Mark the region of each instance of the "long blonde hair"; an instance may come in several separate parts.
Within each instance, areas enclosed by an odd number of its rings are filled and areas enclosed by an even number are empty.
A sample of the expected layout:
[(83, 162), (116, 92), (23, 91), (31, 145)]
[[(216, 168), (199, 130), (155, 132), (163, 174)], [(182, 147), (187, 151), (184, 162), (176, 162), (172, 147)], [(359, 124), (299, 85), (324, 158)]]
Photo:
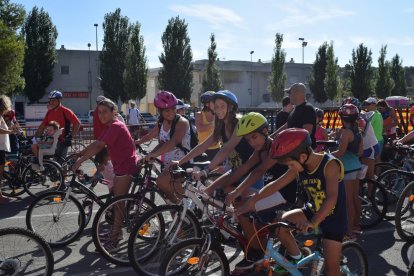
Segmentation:
[(9, 97), (5, 95), (0, 95), (0, 115), (3, 115), (4, 111), (7, 111), (11, 109), (11, 101)]

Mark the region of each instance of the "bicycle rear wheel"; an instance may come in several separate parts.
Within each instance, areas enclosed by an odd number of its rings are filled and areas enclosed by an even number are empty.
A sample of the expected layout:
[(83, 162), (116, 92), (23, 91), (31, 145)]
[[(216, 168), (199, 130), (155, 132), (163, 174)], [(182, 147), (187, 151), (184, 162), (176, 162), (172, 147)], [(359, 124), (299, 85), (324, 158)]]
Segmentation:
[(392, 169), (383, 173), (377, 180), (386, 189), (387, 193), (388, 202), (387, 207), (387, 213), (385, 214), (385, 218), (391, 220), (395, 220), (395, 215), (396, 205), (399, 198), (403, 190), (407, 185), (410, 182), (414, 180), (414, 173), (409, 172), (396, 169)]
[(25, 191), (23, 186), (21, 182), (13, 176), (13, 175), (6, 171), (4, 171), (3, 174), (3, 179), (1, 179), (1, 191), (3, 195), (10, 197), (16, 197), (21, 195), (26, 192)]
[(185, 240), (171, 247), (167, 252), (164, 259), (162, 261), (160, 266), (159, 275), (230, 275), (230, 270), (228, 261), (220, 245), (212, 241), (209, 247), (205, 238), (199, 238), (197, 239), (191, 239)]
[(159, 264), (164, 257), (165, 251), (173, 244), (185, 239), (201, 237), (202, 231), (197, 218), (191, 211), (187, 211), (184, 218), (181, 222), (181, 226), (179, 228), (180, 219), (183, 212), (183, 207), (176, 205), (163, 205), (150, 210), (142, 215), (138, 220), (130, 235), (128, 243), (128, 255), (131, 264), (138, 275), (149, 275), (154, 276), (158, 275)]
[(6, 228), (4, 229), (0, 229), (0, 275), (43, 275), (47, 276), (52, 275), (54, 266), (54, 260), (52, 252), (48, 244), (38, 235), (28, 230), (20, 228)]
[(26, 224), (28, 228), (41, 236), (53, 247), (59, 247), (67, 245), (76, 240), (82, 232), (85, 226), (85, 214), (81, 203), (74, 197), (71, 194), (68, 199), (65, 199), (66, 193), (57, 191), (43, 194), (32, 202), (28, 209), (26, 216)]
[(129, 265), (128, 250), (128, 242), (129, 234), (138, 219), (142, 214), (150, 209), (155, 208), (154, 204), (146, 198), (141, 198), (139, 195), (127, 195), (119, 196), (111, 199), (100, 208), (94, 218), (92, 228), (92, 237), (97, 250), (102, 253), (105, 258), (114, 264), (123, 265)]
[(62, 170), (60, 165), (54, 161), (48, 160), (44, 160), (44, 171), (33, 170), (31, 163), (24, 169), (22, 178), (25, 191), (30, 195), (34, 197), (38, 197), (45, 192), (54, 191), (60, 190), (62, 185), (64, 182), (64, 178)]
[(387, 211), (387, 203), (388, 205), (387, 197), (387, 193), (383, 186), (376, 181), (367, 179), (363, 179), (360, 183), (360, 191), (359, 196), (361, 204), (361, 211), (360, 224), (362, 229), (366, 229), (374, 227), (382, 221)]
[(414, 241), (414, 210), (413, 206), (414, 200), (414, 181), (408, 184), (403, 190), (399, 199), (397, 203), (396, 209), (395, 220), (395, 225), (397, 232), (401, 239), (408, 242)]

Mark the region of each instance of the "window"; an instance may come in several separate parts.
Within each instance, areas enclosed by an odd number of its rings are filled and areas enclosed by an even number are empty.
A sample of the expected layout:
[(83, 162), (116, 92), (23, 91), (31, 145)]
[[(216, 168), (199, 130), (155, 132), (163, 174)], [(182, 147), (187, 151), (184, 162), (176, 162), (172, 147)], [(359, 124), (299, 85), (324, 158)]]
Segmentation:
[(68, 75), (69, 73), (69, 66), (63, 65), (65, 66), (61, 66), (61, 74), (64, 75)]

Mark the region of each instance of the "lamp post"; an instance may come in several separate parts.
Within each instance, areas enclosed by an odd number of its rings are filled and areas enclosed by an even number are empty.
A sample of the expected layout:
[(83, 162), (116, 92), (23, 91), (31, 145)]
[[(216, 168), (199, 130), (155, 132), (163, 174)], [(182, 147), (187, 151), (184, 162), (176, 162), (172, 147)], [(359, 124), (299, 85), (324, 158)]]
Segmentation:
[(254, 52), (253, 49), (252, 51), (250, 51), (251, 58), (251, 62), (250, 66), (251, 64), (250, 68), (251, 66), (250, 70), (251, 68), (250, 84), (250, 88), (251, 102), (251, 106), (249, 107), (252, 107), (252, 100), (253, 96), (252, 89), (253, 73), (253, 69), (252, 56)]
[(304, 49), (307, 45), (308, 41), (307, 43), (304, 38), (299, 38), (297, 39), (302, 41), (302, 62), (304, 65)]
[(90, 55), (90, 51), (91, 43), (89, 43), (87, 44), (88, 48), (88, 57), (89, 61), (88, 72), (88, 88), (89, 96), (90, 106), (89, 110), (93, 109), (92, 108), (92, 81), (91, 72)]
[(99, 66), (100, 68), (98, 53), (98, 38), (97, 34), (98, 24), (96, 23), (93, 25), (95, 26), (96, 34), (96, 51), (97, 67), (97, 73), (100, 78), (100, 73)]

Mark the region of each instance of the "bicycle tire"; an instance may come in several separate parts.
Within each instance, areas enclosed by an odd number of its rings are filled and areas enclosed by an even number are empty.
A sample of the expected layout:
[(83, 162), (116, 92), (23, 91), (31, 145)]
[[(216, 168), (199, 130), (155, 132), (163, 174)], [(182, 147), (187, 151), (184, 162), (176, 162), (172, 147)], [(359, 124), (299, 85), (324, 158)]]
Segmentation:
[(8, 197), (17, 197), (21, 195), (26, 192), (21, 182), (13, 176), (9, 172), (5, 171), (3, 173), (3, 183), (1, 191), (2, 191), (2, 194)]
[(384, 217), (389, 220), (395, 220), (395, 213), (397, 202), (403, 190), (409, 182), (414, 181), (414, 173), (413, 173), (398, 169), (391, 169), (381, 174), (377, 180), (387, 191), (388, 204), (387, 205), (387, 212)]
[[(84, 210), (85, 214), (85, 227), (88, 225), (92, 217), (93, 213), (93, 205), (97, 204), (89, 197), (87, 195), (82, 201), (82, 206)], [(106, 195), (102, 195), (98, 196), (99, 199), (105, 202), (106, 202), (113, 196), (110, 194), (104, 194)]]
[[(351, 241), (347, 241), (342, 244), (342, 255), (340, 267), (341, 275), (357, 275), (364, 276), (368, 275), (368, 262), (366, 254), (362, 247), (358, 243)], [(359, 265), (356, 265), (356, 260), (358, 260)]]
[[(360, 225), (362, 229), (368, 229), (373, 227), (380, 223), (384, 218), (387, 211), (387, 203), (388, 205), (387, 197), (387, 193), (385, 189), (381, 184), (374, 180), (367, 179), (363, 179), (360, 183), (360, 189), (359, 196), (361, 203), (361, 208)], [(371, 191), (371, 195), (367, 194)]]
[(380, 163), (376, 163), (374, 167), (374, 171), (376, 179), (378, 179), (382, 174), (391, 169), (398, 169), (400, 168), (396, 165), (388, 162), (378, 162)]
[(397, 203), (396, 209), (395, 222), (395, 226), (398, 234), (400, 238), (407, 242), (414, 241), (414, 224), (413, 226), (414, 218), (414, 211), (413, 207), (414, 197), (414, 181), (408, 184), (403, 190), (399, 199)]
[[(141, 198), (140, 196), (127, 194), (122, 196), (114, 197), (102, 206), (98, 211), (94, 218), (92, 228), (92, 236), (96, 249), (109, 261), (118, 265), (129, 265), (128, 250), (127, 246), (129, 235), (125, 234), (130, 232), (138, 218), (143, 212), (156, 207), (153, 203), (146, 198), (142, 199), (143, 206), (140, 206)], [(117, 243), (117, 249), (113, 251), (107, 248), (105, 242), (109, 242), (107, 237), (111, 234), (114, 222), (113, 206), (117, 204), (122, 204), (121, 201), (125, 201), (124, 205), (128, 210), (128, 216), (124, 216), (121, 229), (116, 229), (122, 233), (118, 238), (121, 238)]]
[[(181, 217), (183, 210), (183, 206), (175, 205), (163, 205), (150, 210), (146, 212), (139, 218), (130, 234), (128, 242), (128, 254), (130, 263), (138, 275), (154, 276), (158, 275), (159, 264), (164, 256), (165, 250), (174, 243), (184, 239), (193, 238), (200, 238), (203, 233), (199, 222), (196, 216), (188, 209), (181, 229), (177, 229), (177, 222), (173, 219)], [(180, 237), (175, 241), (171, 241), (172, 235), (177, 233), (178, 230)], [(170, 234), (168, 238), (165, 234)]]
[[(81, 234), (85, 226), (85, 214), (82, 206), (78, 199), (71, 195), (69, 196), (67, 202), (65, 199), (67, 193), (60, 191), (46, 193), (35, 199), (30, 205), (27, 211), (26, 218), (26, 222), (27, 228), (43, 237), (51, 247), (60, 247), (68, 245), (77, 239)], [(65, 232), (60, 236), (58, 230), (62, 230)], [(59, 218), (56, 212), (61, 211)], [(63, 210), (56, 209), (62, 207), (64, 203)]]
[(64, 182), (64, 177), (61, 166), (57, 162), (49, 160), (43, 160), (45, 169), (43, 172), (37, 171), (32, 169), (32, 165), (28, 164), (24, 170), (22, 176), (23, 185), (26, 192), (33, 197), (38, 197), (42, 194), (51, 191), (57, 191), (61, 189)]
[[(12, 260), (17, 259), (17, 264), (20, 264), (18, 275), (40, 275), (49, 276), (53, 274), (54, 266), (54, 259), (51, 248), (41, 236), (29, 230), (21, 228), (10, 227), (8, 228), (0, 229), (0, 268), (5, 260)], [(10, 262), (11, 267), (16, 263)], [(11, 272), (10, 275), (14, 275)]]
[[(185, 275), (185, 273), (192, 269), (198, 270), (198, 263), (200, 259), (204, 259), (200, 252), (205, 242), (205, 238), (199, 238), (195, 239), (188, 239), (174, 245), (167, 251), (165, 257), (161, 263), (159, 272), (159, 275)], [(201, 268), (211, 269), (211, 271), (205, 273), (214, 273), (214, 275), (230, 275), (230, 269), (228, 261), (220, 245), (212, 241), (208, 252), (214, 254), (209, 259), (207, 264)], [(212, 257), (216, 257), (217, 267), (213, 267), (211, 264)], [(191, 261), (195, 264), (189, 264), (190, 257)], [(173, 265), (178, 267), (174, 271)], [(174, 265), (175, 260), (179, 264)], [(184, 256), (179, 256), (180, 254)]]

